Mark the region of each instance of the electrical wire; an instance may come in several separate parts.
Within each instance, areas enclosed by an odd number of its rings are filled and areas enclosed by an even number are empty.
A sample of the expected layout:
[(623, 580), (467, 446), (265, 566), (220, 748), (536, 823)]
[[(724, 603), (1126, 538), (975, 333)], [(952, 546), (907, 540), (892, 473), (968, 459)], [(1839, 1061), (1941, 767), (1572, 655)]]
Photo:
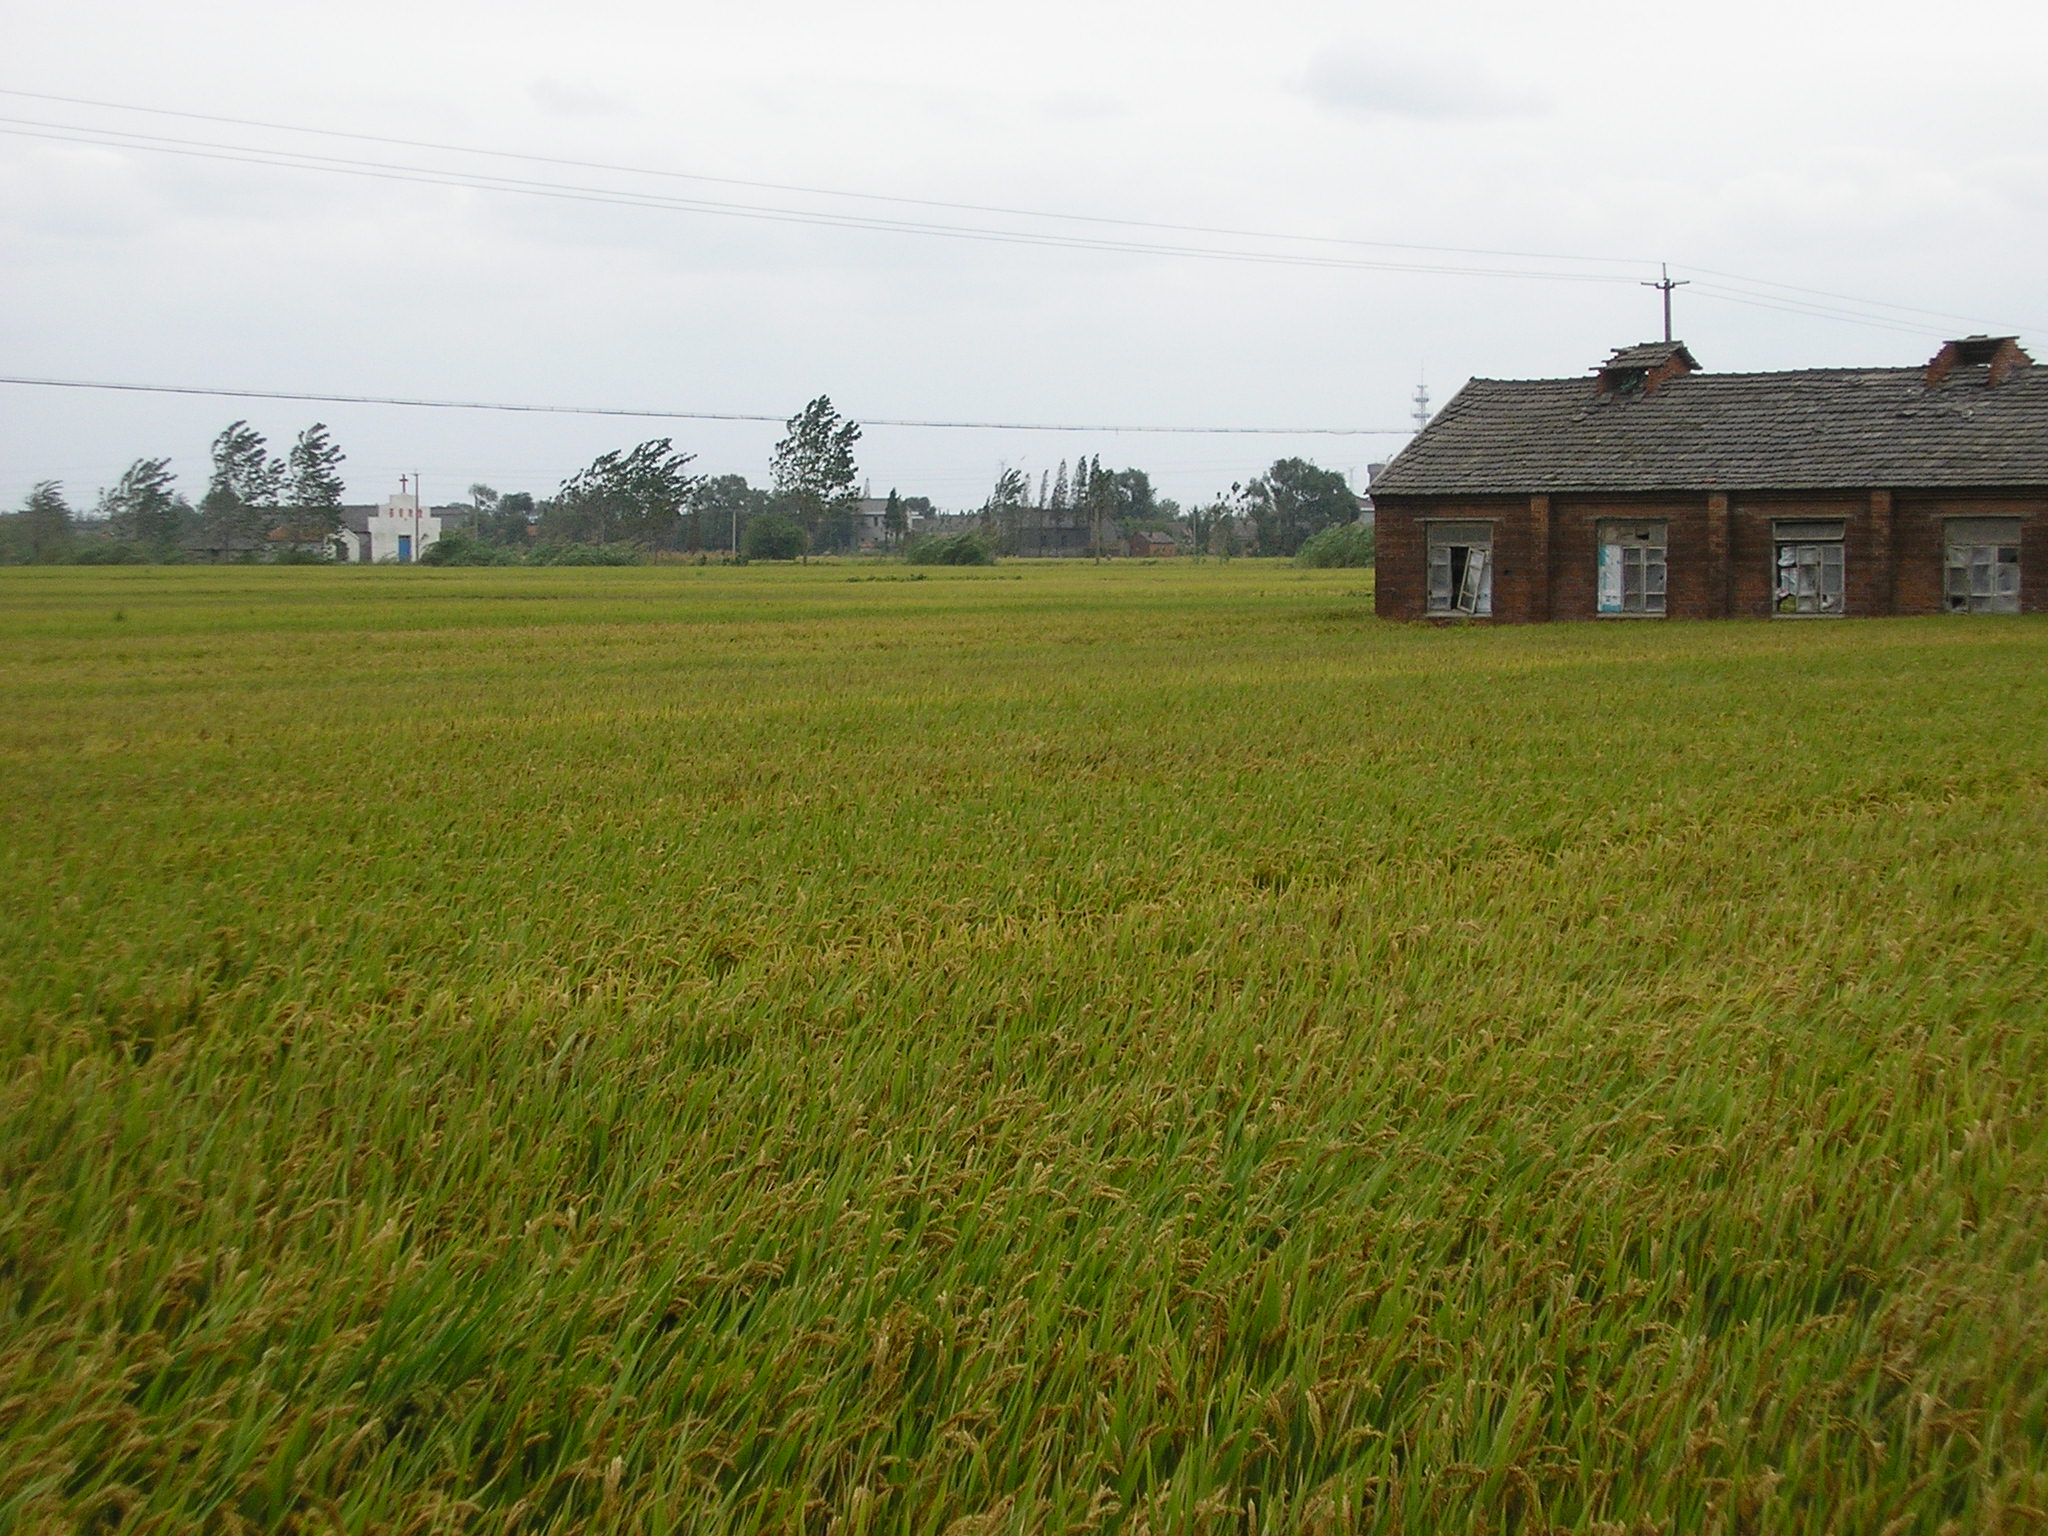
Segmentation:
[[(0, 375), (0, 385), (315, 403), (659, 420), (786, 424), (787, 418), (776, 414), (467, 401), (300, 391), (261, 390)], [(1195, 426), (1060, 424), (861, 417), (860, 426), (870, 428), (1218, 436), (1407, 436), (1413, 428)]]
[(1436, 275), (1621, 284), (1634, 280), (1623, 275), (1400, 262), (1164, 244), (1029, 231), (992, 229), (681, 198), (328, 156), (256, 149), (119, 130), (80, 129), (0, 116), (0, 134), (221, 161), (600, 204), (828, 227), (1065, 249), (1323, 269), (1401, 272)]
[(1575, 255), (1513, 249), (1464, 247), (1175, 223), (885, 194), (747, 179), (463, 145), (107, 101), (0, 87), (0, 95), (71, 105), (415, 149), (530, 162), (564, 167), (791, 193), (997, 215), (1274, 241), (1337, 245), (1446, 254), (1623, 265), (1638, 269), (1650, 264), (1645, 258)]
[(1744, 294), (1718, 285), (1694, 281), (1691, 285), (1698, 297), (1755, 308), (1819, 319), (1845, 320), (1865, 327), (1924, 337), (1926, 333), (1925, 325), (1913, 325), (1899, 320), (1857, 315), (1829, 307), (1796, 300)]
[[(1843, 294), (1838, 292), (1732, 273), (1688, 263), (1686, 271), (1751, 286), (1828, 299), (1869, 309), (1889, 310), (1900, 314), (2000, 328), (2010, 323), (1971, 316)], [(2048, 325), (2028, 322), (2016, 329), (2048, 331)], [(1924, 328), (1914, 333), (1924, 335)]]
[[(16, 117), (0, 117), (0, 134), (228, 162), (607, 205), (824, 227), (1096, 252), (1272, 265), (1525, 280), (1627, 283), (1626, 274), (1377, 260), (978, 226), (695, 198), (357, 158)], [(1128, 219), (744, 179), (325, 128), (0, 87), (0, 96), (315, 137), (628, 175), (912, 207), (1233, 239), (1453, 255), (1642, 267), (1638, 259), (1398, 242)], [(1698, 297), (1913, 335), (1925, 335), (1925, 325), (1906, 323), (1904, 316), (1998, 327), (1999, 322), (1685, 264), (1678, 269), (1723, 281), (1694, 283)]]

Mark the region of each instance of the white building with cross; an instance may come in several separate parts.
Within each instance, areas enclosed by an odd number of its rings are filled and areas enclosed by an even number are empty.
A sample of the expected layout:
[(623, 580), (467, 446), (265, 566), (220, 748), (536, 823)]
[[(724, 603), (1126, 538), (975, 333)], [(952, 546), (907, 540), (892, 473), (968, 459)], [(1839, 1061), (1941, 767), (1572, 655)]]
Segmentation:
[[(387, 497), (375, 509), (344, 508), (344, 527), (338, 536), (348, 563), (414, 563), (437, 541), (442, 532), (441, 519), (435, 511), (422, 507), (416, 490), (405, 488)], [(402, 477), (402, 486), (409, 487), (409, 479)]]

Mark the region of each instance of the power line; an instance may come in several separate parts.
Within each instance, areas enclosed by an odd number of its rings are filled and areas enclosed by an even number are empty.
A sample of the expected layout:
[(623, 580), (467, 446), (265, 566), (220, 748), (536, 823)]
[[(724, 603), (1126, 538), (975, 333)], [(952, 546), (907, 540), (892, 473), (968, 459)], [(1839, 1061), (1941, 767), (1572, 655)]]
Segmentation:
[[(658, 210), (1010, 244), (1263, 264), (1557, 281), (1626, 282), (1624, 275), (1415, 262), (1377, 262), (1292, 252), (1254, 251), (974, 226), (718, 201), (370, 160), (22, 118), (0, 118), (0, 133), (232, 162)], [(1435, 254), (1641, 267), (1639, 258), (1438, 245), (1152, 221), (772, 182), (367, 133), (0, 87), (0, 96), (259, 130), (619, 174), (859, 201), (1186, 235)], [(1701, 267), (1687, 263), (1680, 268), (1743, 286), (1702, 285), (1701, 292), (1729, 302), (1918, 335), (1926, 326), (1899, 323), (1903, 315), (2006, 329), (2009, 324)], [(2048, 330), (2030, 323), (2013, 329)]]
[(591, 203), (829, 227), (1087, 251), (1340, 270), (1364, 270), (1475, 277), (1602, 283), (1629, 283), (1625, 275), (1381, 261), (1281, 252), (1246, 251), (1017, 230), (1005, 230), (690, 199), (329, 156), (250, 148), (117, 130), (78, 128), (0, 117), (0, 134), (222, 161)]
[(747, 179), (488, 148), (155, 107), (0, 87), (0, 95), (64, 104), (447, 153), (451, 153), (762, 190), (1008, 216), (1157, 230), (1162, 232), (1450, 254), (1639, 266), (1648, 264), (1641, 258), (1566, 254), (1513, 249), (1464, 247), (1175, 223), (877, 193)]
[[(1867, 308), (1887, 310), (1904, 315), (1916, 315), (1926, 318), (1999, 328), (2012, 323), (1894, 303), (1717, 270), (1688, 263), (1685, 269), (1706, 276), (1762, 288), (1781, 290), (1790, 294), (1803, 294)], [(2026, 321), (2024, 329), (2048, 332), (2048, 325)]]
[(1698, 296), (1725, 302), (1811, 318), (1847, 321), (1860, 325), (1925, 338), (1927, 326), (1907, 323), (1902, 320), (1860, 315), (1838, 309), (1788, 297), (1747, 294), (1715, 284), (1697, 283)]
[[(468, 401), (330, 393), (0, 376), (0, 385), (315, 403), (664, 420), (786, 424), (787, 417), (772, 414)], [(1173, 426), (1029, 423), (862, 417), (862, 427), (916, 429), (1223, 436), (1407, 436), (1409, 428)]]

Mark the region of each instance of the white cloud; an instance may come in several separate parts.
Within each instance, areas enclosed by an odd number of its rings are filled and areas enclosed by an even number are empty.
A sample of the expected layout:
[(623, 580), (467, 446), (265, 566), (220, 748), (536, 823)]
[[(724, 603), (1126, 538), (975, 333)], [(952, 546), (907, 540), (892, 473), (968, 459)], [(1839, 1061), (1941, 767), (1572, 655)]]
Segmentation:
[(531, 81), (527, 88), (528, 99), (541, 111), (555, 117), (584, 119), (630, 115), (627, 105), (616, 97), (593, 86), (544, 77)]
[(1375, 43), (1337, 46), (1322, 50), (1310, 62), (1300, 81), (1301, 90), (1320, 105), (1352, 116), (1426, 119), (1491, 119), (1539, 114), (1549, 105), (1542, 93), (1529, 85), (1501, 77), (1475, 58), (1425, 52)]

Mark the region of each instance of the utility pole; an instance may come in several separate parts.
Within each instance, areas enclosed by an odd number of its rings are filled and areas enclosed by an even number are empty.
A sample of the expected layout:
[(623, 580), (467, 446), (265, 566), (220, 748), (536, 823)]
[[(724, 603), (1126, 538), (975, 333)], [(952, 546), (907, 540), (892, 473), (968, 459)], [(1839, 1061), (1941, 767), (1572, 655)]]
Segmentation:
[(1676, 287), (1689, 285), (1689, 280), (1673, 280), (1669, 278), (1668, 263), (1660, 263), (1661, 281), (1644, 282), (1639, 285), (1659, 290), (1662, 296), (1663, 324), (1663, 340), (1668, 343), (1673, 340), (1672, 295)]

